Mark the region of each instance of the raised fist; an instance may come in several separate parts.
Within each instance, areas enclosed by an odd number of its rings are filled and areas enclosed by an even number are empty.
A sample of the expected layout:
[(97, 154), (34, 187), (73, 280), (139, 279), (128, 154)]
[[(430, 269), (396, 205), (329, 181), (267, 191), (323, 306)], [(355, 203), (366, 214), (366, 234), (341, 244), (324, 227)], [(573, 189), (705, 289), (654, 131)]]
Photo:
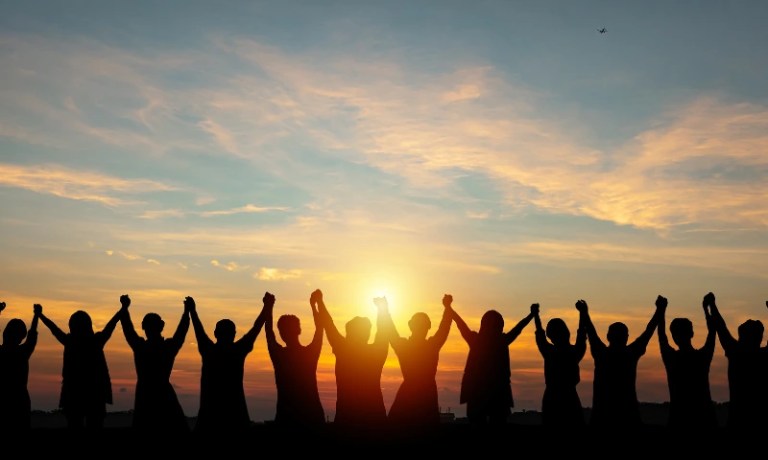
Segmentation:
[(583, 300), (579, 299), (575, 304), (576, 308), (579, 312), (586, 312), (588, 308), (587, 302)]
[(372, 300), (378, 309), (384, 309), (388, 308), (388, 303), (386, 297), (382, 296), (383, 297), (376, 297)]

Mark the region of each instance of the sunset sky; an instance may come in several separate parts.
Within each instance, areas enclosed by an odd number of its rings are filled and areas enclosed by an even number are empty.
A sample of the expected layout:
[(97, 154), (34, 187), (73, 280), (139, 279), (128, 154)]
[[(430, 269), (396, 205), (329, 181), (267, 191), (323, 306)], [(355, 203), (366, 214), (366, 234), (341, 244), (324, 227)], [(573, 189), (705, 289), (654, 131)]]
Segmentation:
[[(408, 335), (407, 319), (418, 310), (428, 313), (436, 330), (445, 293), (453, 294), (455, 310), (476, 330), (486, 309), (498, 309), (510, 329), (538, 301), (543, 321), (562, 316), (575, 336), (577, 299), (586, 299), (601, 338), (612, 321), (625, 321), (633, 339), (646, 327), (659, 293), (669, 299), (667, 318), (690, 317), (695, 327), (694, 345), (700, 346), (706, 333), (700, 299), (712, 290), (732, 332), (746, 318), (768, 320), (768, 84), (768, 3), (761, 1), (309, 1), (30, 1), (0, 1), (0, 299), (9, 305), (0, 316), (0, 330), (14, 316), (30, 322), (33, 302), (66, 331), (69, 315), (81, 308), (91, 314), (98, 329), (117, 311), (121, 294), (130, 294), (136, 330), (145, 312), (161, 313), (170, 337), (182, 312), (184, 296), (193, 296), (210, 336), (218, 319), (232, 318), (240, 335), (253, 325), (266, 290), (277, 295), (275, 314), (293, 313), (302, 319), (304, 344), (314, 332), (308, 296), (319, 287), (340, 330), (355, 315), (375, 317), (374, 296), (386, 295), (401, 335)], [(539, 409), (543, 390), (543, 362), (535, 347), (533, 322), (510, 347), (515, 410)], [(58, 405), (63, 348), (41, 324), (39, 344), (30, 362), (32, 408), (50, 410)], [(252, 420), (271, 420), (276, 405), (273, 371), (262, 333), (247, 361), (244, 381)], [(468, 349), (454, 326), (442, 352), (437, 376), (441, 408), (464, 416), (457, 393)], [(119, 325), (106, 349), (117, 411), (132, 408), (135, 377), (132, 356)], [(171, 378), (188, 416), (197, 413), (201, 360), (191, 328)], [(655, 335), (637, 373), (639, 399), (653, 403), (668, 400), (666, 379)], [(334, 357), (326, 341), (317, 375), (327, 415), (332, 419), (335, 405)], [(726, 359), (718, 344), (710, 375), (714, 399), (727, 401)], [(391, 350), (381, 383), (388, 406), (401, 380), (397, 358)], [(590, 407), (593, 361), (588, 353), (581, 366), (580, 397)]]

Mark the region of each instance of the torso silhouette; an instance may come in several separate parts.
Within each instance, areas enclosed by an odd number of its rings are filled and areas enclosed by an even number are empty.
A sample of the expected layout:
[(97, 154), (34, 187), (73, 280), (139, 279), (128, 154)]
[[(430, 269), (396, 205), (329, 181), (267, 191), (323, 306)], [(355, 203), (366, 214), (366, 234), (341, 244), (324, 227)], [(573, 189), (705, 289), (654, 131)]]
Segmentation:
[(670, 401), (668, 425), (676, 427), (716, 427), (718, 423), (714, 406), (712, 401), (709, 382), (709, 371), (714, 352), (714, 341), (712, 346), (706, 346), (699, 349), (681, 349), (677, 350), (668, 345), (660, 347), (661, 355), (667, 374)]
[(19, 429), (29, 429), (31, 425), (31, 400), (28, 389), (29, 363), (30, 358), (36, 347), (38, 332), (30, 329), (24, 342), (17, 345), (0, 344), (0, 430), (4, 432)]
[(636, 341), (623, 347), (611, 347), (591, 342), (591, 349), (594, 362), (593, 405), (590, 420), (590, 424), (598, 426), (619, 426), (636, 425), (642, 423), (640, 415), (636, 389), (636, 375), (638, 362), (646, 350), (647, 342)]
[(439, 423), (439, 410), (437, 386), (435, 381), (440, 350), (444, 342), (435, 337), (431, 337), (424, 340), (415, 341), (409, 338), (397, 338), (392, 340), (392, 347), (398, 357), (403, 378), (389, 412), (389, 420), (399, 425), (433, 425)]
[(586, 337), (582, 334), (577, 340), (575, 344), (561, 344), (556, 346), (547, 340), (545, 330), (536, 330), (536, 339), (538, 348), (544, 360), (544, 369), (545, 387), (542, 402), (542, 422), (547, 425), (564, 426), (576, 426), (585, 424), (583, 409), (577, 390), (577, 386), (580, 381), (580, 363), (586, 352)]
[(290, 347), (281, 345), (277, 343), (268, 342), (268, 349), (274, 369), (277, 392), (277, 403), (275, 421), (279, 423), (304, 425), (311, 426), (323, 424), (326, 419), (319, 395), (317, 381), (317, 368), (322, 346), (322, 334), (320, 340), (316, 340), (305, 346), (298, 344)]
[(386, 422), (387, 414), (381, 389), (381, 374), (388, 352), (389, 342), (378, 340), (372, 343), (360, 344), (343, 339), (330, 342), (336, 358), (335, 370), (337, 386), (337, 395), (335, 423), (346, 426), (363, 428), (367, 426), (381, 425)]

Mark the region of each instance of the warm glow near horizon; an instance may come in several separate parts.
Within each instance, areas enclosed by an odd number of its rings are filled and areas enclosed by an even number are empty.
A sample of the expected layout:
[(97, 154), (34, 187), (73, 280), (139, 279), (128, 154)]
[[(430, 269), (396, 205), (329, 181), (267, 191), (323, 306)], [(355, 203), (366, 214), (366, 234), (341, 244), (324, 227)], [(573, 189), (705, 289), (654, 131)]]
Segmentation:
[[(732, 332), (747, 318), (767, 320), (768, 234), (768, 88), (765, 84), (768, 3), (584, 2), (458, 2), (259, 0), (226, 3), (136, 1), (120, 5), (90, 0), (73, 5), (60, 2), (9, 2), (0, 17), (0, 297), (8, 306), (0, 315), (0, 330), (14, 317), (30, 322), (35, 302), (64, 330), (73, 311), (86, 310), (100, 329), (118, 309), (120, 294), (130, 294), (135, 325), (150, 311), (161, 314), (169, 337), (182, 314), (184, 296), (193, 296), (209, 336), (218, 320), (231, 318), (241, 336), (260, 313), (264, 292), (276, 294), (275, 315), (294, 314), (302, 320), (302, 344), (314, 333), (309, 295), (319, 288), (339, 330), (354, 316), (376, 317), (375, 297), (386, 296), (399, 335), (409, 336), (408, 319), (416, 312), (426, 312), (437, 330), (444, 294), (453, 294), (455, 309), (474, 330), (486, 310), (497, 309), (510, 329), (539, 302), (543, 321), (563, 317), (575, 337), (577, 299), (586, 299), (601, 337), (613, 321), (625, 322), (634, 338), (646, 327), (659, 293), (670, 300), (666, 318), (690, 317), (697, 346), (706, 336), (701, 297), (713, 290)], [(510, 347), (515, 409), (540, 409), (544, 370), (530, 324)], [(55, 409), (59, 397), (62, 348), (41, 325), (39, 344), (30, 362), (29, 384), (34, 408)], [(245, 386), (252, 419), (267, 420), (275, 414), (274, 374), (262, 334), (246, 362)], [(454, 324), (441, 354), (437, 379), (441, 407), (462, 415), (458, 389), (468, 348)], [(133, 358), (119, 325), (106, 348), (117, 411), (132, 408), (135, 377)], [(197, 412), (201, 359), (191, 329), (171, 376), (187, 415)], [(638, 366), (639, 399), (657, 403), (669, 397), (656, 336)], [(330, 417), (335, 405), (334, 356), (326, 340), (318, 369), (321, 397)], [(719, 345), (710, 372), (713, 398), (728, 399), (725, 355)], [(389, 404), (402, 378), (392, 350), (381, 381)], [(585, 406), (591, 405), (592, 358), (582, 361), (579, 393)]]

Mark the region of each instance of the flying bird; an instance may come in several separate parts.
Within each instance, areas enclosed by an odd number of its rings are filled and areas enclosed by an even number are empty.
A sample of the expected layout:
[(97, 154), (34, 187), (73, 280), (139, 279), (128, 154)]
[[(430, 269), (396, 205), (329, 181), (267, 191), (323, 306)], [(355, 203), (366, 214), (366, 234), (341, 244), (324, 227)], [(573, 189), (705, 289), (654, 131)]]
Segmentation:
[(606, 28), (600, 28), (602, 29), (597, 29), (600, 34), (604, 34), (608, 31), (607, 30)]

